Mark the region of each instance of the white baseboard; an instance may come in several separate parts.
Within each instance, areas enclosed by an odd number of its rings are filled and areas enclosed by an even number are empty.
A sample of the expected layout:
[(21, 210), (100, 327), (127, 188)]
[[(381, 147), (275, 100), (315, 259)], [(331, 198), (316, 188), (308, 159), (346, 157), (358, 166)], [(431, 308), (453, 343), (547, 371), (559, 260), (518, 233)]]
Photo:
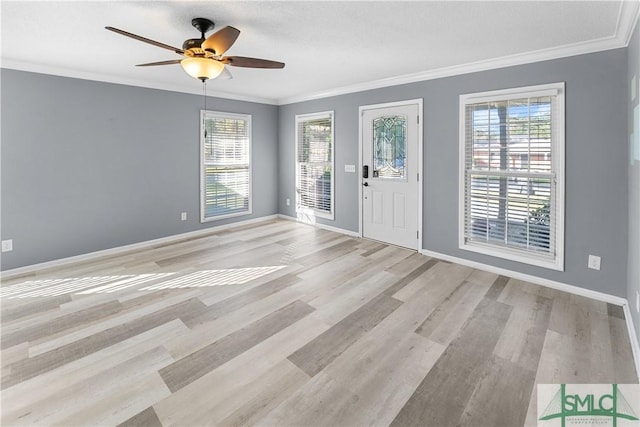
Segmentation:
[(630, 305), (626, 303), (623, 307), (627, 328), (629, 335), (636, 369), (636, 373), (638, 377), (638, 381), (640, 382), (640, 343), (638, 339), (638, 331), (635, 327), (631, 316)]
[(297, 222), (313, 226), (330, 231), (358, 238), (361, 237), (359, 233), (352, 231), (315, 222), (311, 222), (303, 220), (302, 219), (289, 216), (288, 215), (278, 214), (277, 218)]
[(514, 271), (456, 257), (424, 249), (419, 252), (425, 255), (444, 260), (494, 273), (529, 282), (569, 293), (590, 298), (620, 306), (623, 308), (637, 375), (640, 383), (640, 347), (638, 339), (631, 315), (629, 305), (627, 299), (579, 287)]
[(198, 237), (222, 230), (241, 226), (270, 220), (277, 219), (278, 215), (273, 215), (267, 216), (221, 225), (184, 233), (132, 244), (89, 253), (21, 267), (0, 272), (0, 278), (5, 279), (28, 274), (33, 273), (37, 271), (64, 266), (69, 264), (88, 261), (107, 256), (119, 255), (128, 252), (147, 248), (155, 245), (169, 243), (176, 241)]
[(529, 282), (554, 289), (598, 300), (620, 306), (627, 305), (627, 300), (624, 298), (567, 284), (522, 273), (477, 262), (424, 249), (419, 252), (425, 255), (449, 261), (490, 272)]

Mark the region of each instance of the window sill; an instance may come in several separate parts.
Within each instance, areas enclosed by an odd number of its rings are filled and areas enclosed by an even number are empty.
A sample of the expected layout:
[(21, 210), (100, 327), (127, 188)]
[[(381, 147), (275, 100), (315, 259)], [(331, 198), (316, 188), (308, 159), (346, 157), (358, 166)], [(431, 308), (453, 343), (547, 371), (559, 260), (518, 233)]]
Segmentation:
[(247, 210), (249, 211), (245, 211), (228, 214), (211, 217), (203, 218), (205, 217), (201, 216), (201, 223), (204, 223), (216, 221), (224, 219), (236, 217), (249, 215), (252, 214), (252, 210)]

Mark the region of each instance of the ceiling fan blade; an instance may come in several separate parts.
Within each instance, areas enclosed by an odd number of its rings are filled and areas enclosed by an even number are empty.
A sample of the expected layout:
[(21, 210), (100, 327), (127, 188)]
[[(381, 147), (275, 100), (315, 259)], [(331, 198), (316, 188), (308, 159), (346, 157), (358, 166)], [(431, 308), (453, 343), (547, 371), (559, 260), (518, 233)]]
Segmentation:
[(275, 69), (284, 68), (285, 64), (281, 62), (256, 58), (237, 56), (227, 56), (220, 59), (223, 63), (234, 66), (252, 68), (271, 68)]
[(179, 54), (184, 54), (184, 50), (169, 45), (152, 40), (123, 30), (118, 29), (113, 27), (108, 26), (104, 28), (114, 32), (137, 40), (159, 47), (169, 50), (173, 51)]
[(229, 80), (233, 79), (233, 76), (226, 66), (221, 73), (216, 79), (223, 80)]
[(227, 26), (210, 36), (202, 43), (201, 48), (208, 51), (212, 51), (216, 55), (222, 55), (231, 47), (238, 37), (241, 31), (231, 26)]
[(171, 60), (155, 62), (150, 63), (138, 64), (135, 66), (142, 67), (149, 66), (168, 65), (174, 64), (178, 64), (182, 61), (179, 59), (175, 60)]

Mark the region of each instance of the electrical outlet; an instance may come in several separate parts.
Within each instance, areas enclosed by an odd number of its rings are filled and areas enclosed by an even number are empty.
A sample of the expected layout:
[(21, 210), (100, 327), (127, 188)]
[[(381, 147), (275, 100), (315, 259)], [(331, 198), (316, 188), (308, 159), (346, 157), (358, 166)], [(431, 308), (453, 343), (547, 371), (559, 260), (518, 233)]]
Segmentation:
[(588, 268), (598, 270), (600, 270), (601, 261), (601, 257), (593, 255), (589, 255), (588, 262)]
[(1, 243), (1, 251), (4, 252), (8, 252), (13, 250), (13, 243), (12, 239), (8, 239), (10, 240), (3, 240)]
[(289, 206), (290, 206), (290, 198), (286, 198), (286, 205)]
[(182, 212), (181, 215), (181, 221), (186, 221), (187, 219), (187, 212)]

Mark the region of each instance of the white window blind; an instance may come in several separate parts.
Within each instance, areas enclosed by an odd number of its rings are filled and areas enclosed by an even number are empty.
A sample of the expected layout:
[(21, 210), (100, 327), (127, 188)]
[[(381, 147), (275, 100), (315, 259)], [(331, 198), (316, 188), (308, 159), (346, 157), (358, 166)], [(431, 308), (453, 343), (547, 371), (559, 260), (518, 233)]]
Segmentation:
[(312, 215), (330, 219), (334, 219), (334, 144), (333, 111), (313, 114), (296, 116), (296, 202), (297, 212), (306, 215)]
[(251, 213), (251, 176), (250, 159), (251, 137), (251, 116), (247, 115), (207, 111), (203, 111), (201, 115), (202, 119), (201, 156), (202, 161), (201, 170), (201, 218), (202, 222), (231, 216), (247, 214)]
[(564, 222), (564, 83), (460, 96), (461, 197), (460, 206), (460, 248), (558, 270), (563, 270)]

